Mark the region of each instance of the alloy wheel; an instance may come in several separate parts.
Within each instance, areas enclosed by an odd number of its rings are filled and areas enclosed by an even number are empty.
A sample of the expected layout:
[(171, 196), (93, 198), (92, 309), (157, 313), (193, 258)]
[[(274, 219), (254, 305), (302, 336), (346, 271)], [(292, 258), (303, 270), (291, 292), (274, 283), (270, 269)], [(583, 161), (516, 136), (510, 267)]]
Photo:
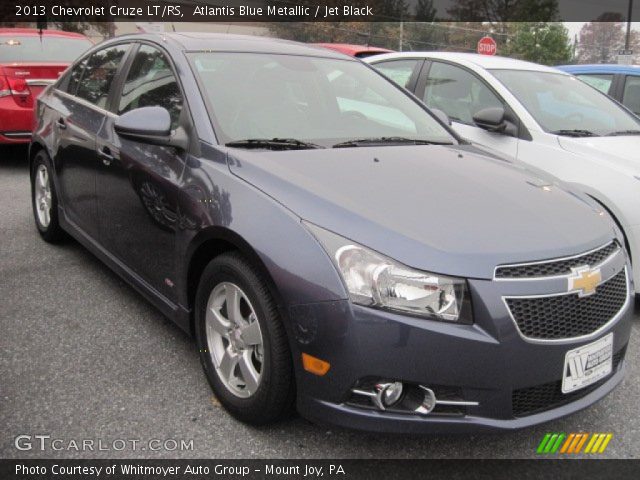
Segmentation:
[(260, 384), (264, 365), (264, 352), (263, 337), (256, 313), (247, 296), (239, 286), (229, 282), (222, 282), (215, 287), (211, 293), (208, 300), (205, 320), (208, 350), (218, 376), (227, 389), (236, 396), (242, 398), (248, 398), (256, 392)]
[(50, 181), (48, 171), (45, 165), (40, 164), (37, 169), (35, 179), (35, 202), (38, 221), (43, 228), (47, 228), (51, 221), (51, 217), (52, 197)]

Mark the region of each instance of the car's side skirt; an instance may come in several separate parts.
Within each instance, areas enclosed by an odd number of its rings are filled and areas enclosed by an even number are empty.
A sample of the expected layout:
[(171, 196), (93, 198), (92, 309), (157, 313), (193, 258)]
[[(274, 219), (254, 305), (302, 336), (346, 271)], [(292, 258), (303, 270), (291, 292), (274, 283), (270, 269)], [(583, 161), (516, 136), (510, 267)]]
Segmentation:
[(190, 316), (189, 312), (181, 306), (171, 301), (159, 292), (117, 258), (109, 252), (101, 245), (88, 235), (77, 225), (66, 217), (63, 207), (59, 206), (59, 217), (62, 228), (104, 263), (113, 271), (134, 288), (167, 317), (175, 323), (183, 330), (191, 335)]

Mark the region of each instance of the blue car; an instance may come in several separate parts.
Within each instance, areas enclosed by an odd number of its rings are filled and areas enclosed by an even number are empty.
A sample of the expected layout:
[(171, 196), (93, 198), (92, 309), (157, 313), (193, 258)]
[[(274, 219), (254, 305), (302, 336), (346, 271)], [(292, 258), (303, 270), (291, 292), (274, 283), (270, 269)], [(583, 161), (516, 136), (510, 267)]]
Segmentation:
[(591, 65), (566, 65), (555, 67), (559, 69), (572, 74), (623, 104), (637, 115), (640, 115), (640, 65), (594, 64)]

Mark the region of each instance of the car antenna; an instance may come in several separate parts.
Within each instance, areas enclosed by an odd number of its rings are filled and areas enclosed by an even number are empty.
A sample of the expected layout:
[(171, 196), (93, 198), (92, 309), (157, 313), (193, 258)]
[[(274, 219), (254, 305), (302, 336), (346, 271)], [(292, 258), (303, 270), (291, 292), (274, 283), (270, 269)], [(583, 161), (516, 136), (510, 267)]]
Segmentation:
[(40, 18), (37, 22), (37, 25), (38, 33), (40, 37), (40, 41), (42, 42), (43, 29), (44, 30), (48, 29), (47, 28), (47, 21), (45, 17), (44, 19), (40, 20)]

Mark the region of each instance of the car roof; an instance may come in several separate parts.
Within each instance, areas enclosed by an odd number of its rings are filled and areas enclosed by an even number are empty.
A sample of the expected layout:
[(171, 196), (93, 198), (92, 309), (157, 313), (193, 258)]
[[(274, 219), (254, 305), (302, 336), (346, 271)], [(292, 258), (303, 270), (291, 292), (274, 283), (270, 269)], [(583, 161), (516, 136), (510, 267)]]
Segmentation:
[(580, 65), (562, 65), (555, 67), (557, 68), (570, 73), (609, 73), (614, 74), (619, 73), (623, 73), (635, 75), (640, 75), (640, 65), (631, 65), (609, 64), (584, 64)]
[(473, 64), (485, 69), (505, 69), (535, 71), (559, 73), (559, 71), (554, 68), (525, 61), (506, 57), (483, 55), (471, 53), (449, 52), (404, 52), (379, 55), (366, 60), (375, 63), (385, 59), (411, 57), (425, 58), (446, 60), (463, 64)]
[(124, 35), (116, 38), (117, 40), (130, 39), (144, 39), (153, 40), (160, 43), (170, 41), (184, 51), (215, 51), (269, 53), (314, 56), (341, 59), (353, 59), (345, 55), (319, 46), (269, 37), (221, 33), (199, 32), (171, 32), (169, 33), (151, 33)]
[[(26, 28), (0, 28), (0, 35), (11, 35), (32, 36), (36, 36), (40, 35), (40, 30), (36, 29)], [(69, 32), (58, 30), (54, 30), (44, 29), (41, 31), (43, 36), (54, 36), (67, 37), (87, 39), (88, 37), (79, 33), (73, 32)]]
[(385, 48), (368, 46), (364, 45), (349, 44), (343, 43), (316, 43), (312, 45), (314, 45), (334, 50), (350, 55), (355, 55), (359, 53), (374, 52), (390, 53), (394, 51)]

